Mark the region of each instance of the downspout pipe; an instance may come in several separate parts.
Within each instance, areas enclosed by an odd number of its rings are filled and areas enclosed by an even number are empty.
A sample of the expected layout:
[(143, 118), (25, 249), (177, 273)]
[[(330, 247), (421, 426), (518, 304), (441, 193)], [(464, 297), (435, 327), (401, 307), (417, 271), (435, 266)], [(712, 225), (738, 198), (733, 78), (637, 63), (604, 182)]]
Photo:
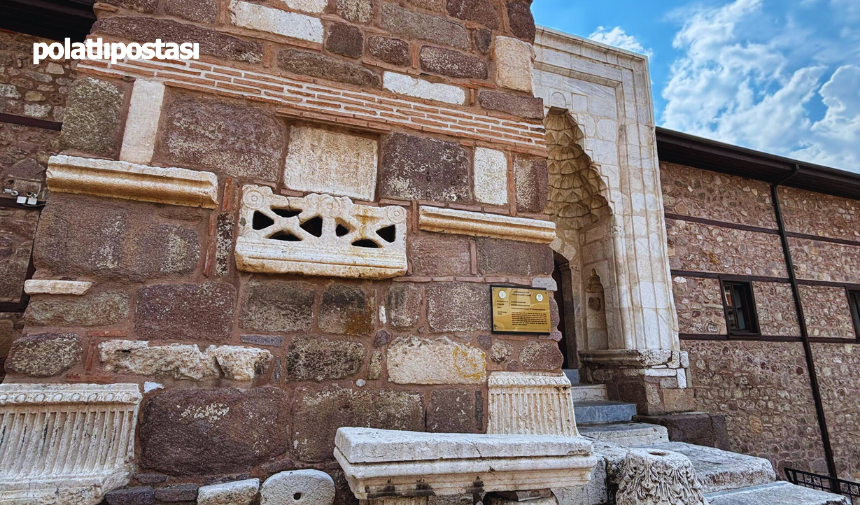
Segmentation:
[(821, 394), (806, 322), (791, 253), (783, 219), (778, 191), (778, 187), (797, 175), (800, 170), (799, 164), (795, 164), (790, 174), (783, 178), (771, 184), (771, 194), (780, 237), (790, 281), (797, 316), (800, 329), (810, 383), (823, 445), (828, 471), (831, 478), (838, 478), (837, 471), (822, 401)]

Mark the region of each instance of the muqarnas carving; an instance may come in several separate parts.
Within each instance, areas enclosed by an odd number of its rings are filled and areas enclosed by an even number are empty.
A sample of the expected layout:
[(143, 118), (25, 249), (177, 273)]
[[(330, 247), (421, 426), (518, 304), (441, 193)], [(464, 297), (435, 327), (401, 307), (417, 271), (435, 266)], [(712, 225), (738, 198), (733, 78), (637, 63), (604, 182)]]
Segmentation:
[(236, 259), (238, 268), (243, 271), (263, 273), (295, 273), (309, 275), (380, 279), (404, 275), (407, 269), (406, 248), (406, 210), (398, 206), (376, 207), (353, 204), (350, 198), (316, 194), (299, 197), (275, 196), (269, 187), (244, 186), (240, 219), (240, 231), (236, 246)]

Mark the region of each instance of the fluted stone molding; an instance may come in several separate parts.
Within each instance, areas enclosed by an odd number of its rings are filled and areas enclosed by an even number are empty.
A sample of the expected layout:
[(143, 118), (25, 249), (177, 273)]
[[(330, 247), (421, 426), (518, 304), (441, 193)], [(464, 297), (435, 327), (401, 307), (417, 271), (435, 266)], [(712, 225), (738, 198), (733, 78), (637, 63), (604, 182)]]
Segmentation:
[(31, 279), (25, 281), (24, 288), (25, 293), (29, 295), (39, 294), (58, 295), (70, 295), (79, 296), (84, 294), (92, 287), (93, 283), (86, 281), (48, 280), (41, 280)]
[(134, 436), (138, 410), (142, 396), (136, 384), (1, 384), (0, 389), (0, 504), (93, 505), (101, 502), (105, 493), (128, 484), (134, 452)]
[[(656, 145), (647, 57), (545, 28), (538, 28), (536, 37), (535, 92), (554, 113), (561, 112), (569, 116), (582, 132), (582, 138), (575, 139), (599, 175), (599, 181), (593, 181), (612, 212), (600, 243), (608, 247), (606, 273), (598, 272), (606, 288), (608, 317), (611, 326), (618, 321), (609, 336), (608, 349), (636, 349), (679, 350), (678, 328), (673, 299)], [(572, 262), (580, 262), (581, 243), (566, 242), (561, 236), (552, 246)], [(580, 350), (590, 350), (587, 340), (579, 344)], [(567, 217), (555, 216), (560, 228)]]
[(495, 372), (490, 375), (488, 382), (488, 405), (489, 417), (487, 434), (533, 435), (552, 435), (564, 437), (574, 437), (579, 435), (575, 420), (573, 400), (570, 392), (571, 384), (568, 378), (563, 374), (516, 372)]
[(215, 208), (218, 200), (218, 180), (215, 173), (171, 167), (155, 167), (122, 161), (55, 155), (50, 158), (46, 178), (48, 188), (54, 192), (63, 192), (193, 207)]
[(623, 463), (616, 499), (617, 505), (708, 505), (703, 493), (703, 487), (697, 478), (695, 470), (689, 458), (676, 452), (652, 449), (630, 449)]
[(477, 236), (519, 241), (549, 244), (555, 239), (555, 223), (541, 220), (513, 217), (501, 215), (427, 206), (421, 206), (419, 213), (419, 229), (426, 231), (444, 233)]
[[(271, 187), (245, 186), (240, 214), (239, 235), (236, 246), (236, 262), (240, 270), (258, 273), (294, 273), (308, 275), (382, 279), (404, 275), (407, 269), (406, 248), (406, 210), (398, 206), (376, 207), (354, 204), (350, 198), (316, 194), (311, 194), (304, 197), (288, 197), (273, 194)], [(304, 230), (303, 225), (316, 218), (322, 219), (320, 236)]]

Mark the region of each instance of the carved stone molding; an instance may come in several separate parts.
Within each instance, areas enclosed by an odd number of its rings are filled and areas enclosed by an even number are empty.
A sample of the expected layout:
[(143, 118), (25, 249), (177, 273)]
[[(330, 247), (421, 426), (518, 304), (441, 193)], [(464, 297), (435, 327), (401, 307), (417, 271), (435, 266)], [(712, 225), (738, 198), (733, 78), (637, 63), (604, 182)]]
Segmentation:
[(568, 437), (578, 436), (574, 413), (573, 400), (570, 391), (571, 384), (568, 378), (563, 374), (508, 372), (496, 372), (491, 374), (488, 383), (488, 407), (489, 417), (487, 433), (494, 434), (552, 435)]
[(426, 206), (421, 206), (419, 217), (419, 229), (426, 231), (487, 237), (510, 240), (549, 244), (556, 238), (554, 222), (500, 215)]
[(156, 167), (120, 161), (56, 155), (50, 158), (47, 173), (47, 185), (52, 192), (66, 192), (184, 206), (213, 208), (217, 206), (218, 180), (214, 173), (169, 167)]
[(245, 186), (240, 215), (240, 225), (236, 248), (237, 267), (242, 271), (265, 273), (295, 273), (309, 275), (381, 279), (404, 275), (407, 269), (406, 248), (406, 210), (399, 206), (375, 207), (353, 204), (350, 198), (316, 194), (299, 197), (275, 196), (269, 187)]
[(134, 433), (141, 396), (137, 384), (94, 385), (90, 384), (1, 384), (0, 389), (0, 504), (20, 504), (93, 505), (101, 502), (105, 493), (128, 483), (134, 451)]
[(84, 294), (92, 287), (93, 283), (86, 281), (47, 280), (41, 280), (32, 279), (25, 281), (24, 291), (29, 295), (39, 294), (60, 295), (74, 295), (79, 296)]
[(697, 477), (692, 462), (685, 456), (676, 452), (652, 449), (631, 449), (627, 454), (623, 464), (616, 499), (617, 505), (661, 505), (665, 504), (690, 505), (707, 505), (702, 486)]

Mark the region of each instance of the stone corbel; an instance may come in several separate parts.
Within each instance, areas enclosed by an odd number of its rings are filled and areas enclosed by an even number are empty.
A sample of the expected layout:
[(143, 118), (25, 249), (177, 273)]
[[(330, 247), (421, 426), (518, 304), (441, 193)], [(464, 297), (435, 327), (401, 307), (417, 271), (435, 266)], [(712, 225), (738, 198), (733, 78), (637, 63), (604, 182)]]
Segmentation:
[(476, 212), (426, 206), (421, 206), (419, 217), (419, 229), (432, 232), (477, 236), (519, 241), (549, 244), (556, 238), (555, 222)]

